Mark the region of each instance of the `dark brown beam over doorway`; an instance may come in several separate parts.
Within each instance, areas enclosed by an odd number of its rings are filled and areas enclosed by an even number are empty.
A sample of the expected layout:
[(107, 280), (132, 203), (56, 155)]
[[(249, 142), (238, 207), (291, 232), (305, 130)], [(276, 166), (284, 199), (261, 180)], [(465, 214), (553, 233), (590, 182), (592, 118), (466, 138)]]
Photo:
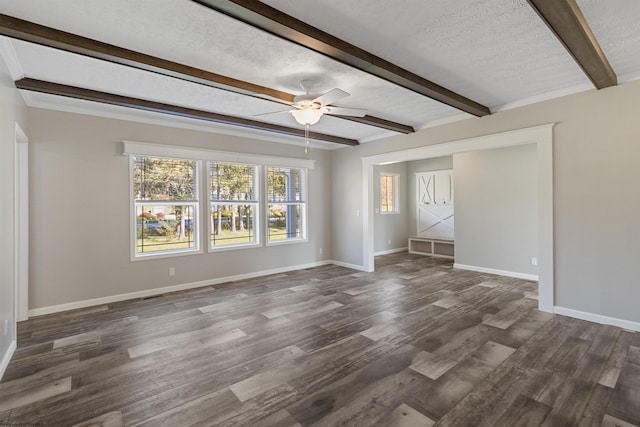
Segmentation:
[(192, 0), (202, 5), (272, 34), (327, 56), (335, 60), (393, 83), (435, 100), (476, 116), (483, 116), (491, 114), (489, 108), (454, 92), (370, 53), (362, 49), (303, 22), (263, 3), (253, 0)]
[(558, 39), (565, 47), (595, 86), (599, 89), (617, 85), (617, 76), (608, 61), (579, 7), (574, 0), (528, 0), (528, 2)]
[[(10, 16), (0, 14), (0, 34), (17, 39), (53, 48), (151, 72), (187, 81), (233, 92), (289, 104), (293, 102), (294, 95), (289, 93), (243, 81), (179, 63), (160, 58), (112, 45)], [(401, 133), (411, 133), (416, 131), (410, 126), (370, 116), (359, 119), (360, 123)]]
[[(151, 101), (66, 85), (28, 78), (24, 78), (15, 82), (16, 87), (20, 89), (90, 101), (147, 111), (200, 120), (276, 133), (290, 136), (305, 137), (304, 129), (294, 128), (226, 115), (195, 109)], [(357, 140), (314, 132), (310, 132), (308, 136), (312, 139), (354, 146), (359, 144)]]

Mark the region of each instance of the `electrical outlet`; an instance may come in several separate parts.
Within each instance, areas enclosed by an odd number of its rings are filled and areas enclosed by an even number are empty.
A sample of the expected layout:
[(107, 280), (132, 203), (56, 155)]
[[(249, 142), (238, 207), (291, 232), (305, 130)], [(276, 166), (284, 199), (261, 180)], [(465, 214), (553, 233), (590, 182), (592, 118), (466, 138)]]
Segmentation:
[(537, 264), (537, 258), (533, 257), (530, 260), (531, 265), (532, 265), (536, 266)]
[(9, 320), (7, 319), (4, 320), (3, 331), (3, 335), (7, 335), (8, 332)]
[(380, 209), (379, 208), (375, 208), (375, 213), (378, 214), (380, 213)]
[(388, 245), (391, 245), (391, 241), (390, 238), (388, 241)]
[(174, 276), (175, 274), (175, 269), (174, 267), (170, 267), (169, 270), (169, 276)]
[(319, 248), (319, 254), (322, 255), (323, 253), (323, 248)]
[(358, 210), (360, 209), (356, 210), (356, 216), (359, 217), (360, 215), (360, 210)]

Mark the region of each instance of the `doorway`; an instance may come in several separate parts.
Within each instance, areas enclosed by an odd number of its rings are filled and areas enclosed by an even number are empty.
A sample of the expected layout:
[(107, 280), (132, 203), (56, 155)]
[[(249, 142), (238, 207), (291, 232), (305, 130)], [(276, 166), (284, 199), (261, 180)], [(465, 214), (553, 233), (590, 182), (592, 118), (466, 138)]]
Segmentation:
[(363, 157), (362, 180), (364, 187), (362, 203), (363, 221), (362, 239), (363, 257), (363, 271), (374, 271), (373, 230), (373, 166), (375, 165), (446, 156), (465, 152), (494, 149), (529, 144), (537, 144), (538, 210), (538, 268), (539, 310), (553, 313), (554, 299), (554, 276), (553, 227), (553, 156), (552, 147), (553, 123), (529, 128), (421, 147), (394, 152)]

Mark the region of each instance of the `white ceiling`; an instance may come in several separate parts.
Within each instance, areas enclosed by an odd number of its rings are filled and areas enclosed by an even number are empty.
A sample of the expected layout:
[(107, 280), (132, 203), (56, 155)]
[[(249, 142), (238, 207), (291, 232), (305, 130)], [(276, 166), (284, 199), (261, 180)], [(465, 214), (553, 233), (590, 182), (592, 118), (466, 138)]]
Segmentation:
[[(398, 2), (363, 0), (264, 0), (270, 5), (490, 108), (495, 111), (551, 97), (594, 88), (586, 76), (525, 0), (405, 0)], [(253, 83), (297, 94), (302, 92), (297, 83), (304, 78), (316, 79), (315, 93), (339, 87), (352, 95), (336, 105), (367, 109), (370, 115), (421, 128), (435, 122), (461, 116), (460, 111), (261, 31), (187, 0), (1, 0), (1, 13)], [(14, 72), (28, 77), (295, 127), (299, 127), (289, 114), (256, 118), (256, 114), (284, 109), (282, 104), (237, 94), (24, 42), (13, 40), (1, 50), (5, 59), (15, 53)], [(640, 78), (640, 2), (635, 0), (579, 0), (578, 2), (616, 73), (624, 80)], [(393, 134), (387, 130), (325, 116), (312, 130), (366, 142)], [(123, 109), (51, 96), (31, 95), (26, 98), (32, 105), (69, 110), (75, 108), (93, 114), (118, 116)], [(212, 130), (229, 131), (229, 127), (204, 123), (197, 125)], [(151, 113), (130, 112), (131, 119), (144, 121)], [(323, 148), (340, 148), (336, 144), (318, 143)], [(283, 142), (298, 143), (299, 138), (284, 138)], [(281, 138), (268, 134), (267, 139)]]

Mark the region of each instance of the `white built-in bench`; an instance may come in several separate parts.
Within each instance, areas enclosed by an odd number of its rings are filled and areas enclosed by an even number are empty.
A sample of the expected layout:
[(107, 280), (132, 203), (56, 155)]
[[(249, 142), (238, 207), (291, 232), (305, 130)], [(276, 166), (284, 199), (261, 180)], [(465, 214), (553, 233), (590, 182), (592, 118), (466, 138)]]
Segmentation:
[(415, 236), (416, 237), (409, 237), (408, 242), (408, 251), (409, 253), (439, 257), (453, 259), (454, 257), (454, 241), (452, 240), (435, 239)]

